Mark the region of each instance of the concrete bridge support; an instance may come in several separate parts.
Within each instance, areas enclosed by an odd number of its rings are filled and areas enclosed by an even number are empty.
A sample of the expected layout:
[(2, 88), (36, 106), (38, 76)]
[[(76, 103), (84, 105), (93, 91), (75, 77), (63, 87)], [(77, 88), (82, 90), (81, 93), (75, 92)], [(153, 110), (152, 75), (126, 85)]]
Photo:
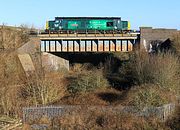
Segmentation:
[(69, 61), (60, 57), (54, 55), (49, 53), (43, 52), (42, 53), (42, 66), (44, 69), (44, 70), (48, 72), (49, 71), (62, 71), (66, 70), (69, 71)]
[(154, 29), (151, 27), (141, 27), (140, 30), (140, 46), (141, 50), (145, 50), (148, 51), (150, 46), (150, 44), (152, 41), (156, 41), (156, 40), (164, 42), (168, 39), (171, 39), (173, 36), (174, 35), (179, 32), (178, 31), (177, 29), (164, 29), (158, 28), (160, 29)]
[(65, 70), (69, 70), (69, 61), (60, 57), (54, 55), (46, 52), (41, 52), (40, 49), (40, 39), (38, 38), (31, 38), (30, 41), (19, 48), (18, 48), (17, 52), (19, 56), (19, 59), (27, 75), (29, 74), (27, 73), (34, 73), (36, 70), (41, 69), (42, 66), (45, 71), (50, 71)]

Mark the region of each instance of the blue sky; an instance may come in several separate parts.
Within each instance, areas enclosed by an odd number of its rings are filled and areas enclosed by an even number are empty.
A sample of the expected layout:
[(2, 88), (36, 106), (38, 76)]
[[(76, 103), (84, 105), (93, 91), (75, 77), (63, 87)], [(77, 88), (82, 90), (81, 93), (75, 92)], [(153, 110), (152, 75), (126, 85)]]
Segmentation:
[(117, 16), (122, 17), (123, 20), (129, 20), (133, 29), (137, 29), (141, 26), (151, 26), (155, 28), (164, 28), (162, 27), (171, 28), (175, 28), (180, 29), (180, 0), (1, 0), (0, 15), (0, 24), (4, 23), (8, 25), (15, 25), (17, 26), (21, 24), (26, 24), (30, 26), (33, 25), (38, 28), (44, 28), (46, 20), (50, 20), (57, 16)]

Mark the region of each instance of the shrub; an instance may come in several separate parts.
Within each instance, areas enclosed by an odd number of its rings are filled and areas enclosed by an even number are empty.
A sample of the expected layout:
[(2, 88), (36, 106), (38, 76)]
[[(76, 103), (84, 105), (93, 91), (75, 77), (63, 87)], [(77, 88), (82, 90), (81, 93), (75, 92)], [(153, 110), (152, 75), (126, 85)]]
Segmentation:
[(0, 108), (2, 108), (2, 113), (0, 113), (8, 116), (15, 116), (19, 110), (18, 109), (19, 105), (18, 94), (19, 86), (13, 85), (15, 86), (10, 86), (0, 87)]
[(113, 56), (117, 58), (122, 61), (129, 60), (130, 56), (130, 54), (131, 52), (126, 53), (122, 52), (113, 52)]
[(72, 94), (82, 93), (86, 92), (95, 91), (96, 89), (100, 89), (104, 88), (108, 86), (108, 82), (107, 79), (104, 78), (101, 70), (95, 70), (93, 71), (81, 72), (74, 76), (72, 76), (68, 77), (70, 84), (68, 86), (68, 91)]
[(2, 26), (0, 29), (0, 48), (7, 49), (15, 49), (21, 46), (25, 43), (29, 41), (29, 35), (24, 31), (26, 30), (22, 28), (19, 30), (15, 28), (13, 29), (14, 28), (9, 28), (5, 26)]
[(88, 129), (99, 130), (103, 129), (112, 130), (118, 129), (123, 130), (131, 130), (138, 129), (136, 130), (145, 129), (165, 129), (162, 127), (158, 127), (158, 125), (149, 123), (148, 121), (140, 117), (135, 116), (130, 114), (122, 113), (116, 114), (118, 113), (114, 113), (110, 110), (111, 111), (104, 111), (98, 108), (97, 108), (94, 110), (89, 110), (87, 107), (86, 109), (82, 109), (78, 112), (72, 113), (74, 114), (69, 114), (65, 116), (64, 116), (60, 119), (65, 121), (61, 121), (60, 128), (63, 129), (75, 129), (75, 125), (77, 128), (77, 126), (81, 127), (78, 129)]
[(172, 46), (176, 53), (180, 56), (180, 33), (175, 35), (174, 35), (172, 39)]
[(145, 53), (141, 52), (138, 52), (133, 55), (132, 54), (131, 60), (127, 63), (123, 65), (120, 70), (121, 71), (120, 74), (121, 77), (124, 77), (124, 80), (129, 80), (131, 83), (140, 85), (145, 84), (149, 84), (147, 83), (159, 85), (160, 87), (175, 91), (177, 91), (179, 85), (179, 81), (178, 83), (180, 77), (179, 74), (179, 65), (180, 67), (179, 61), (177, 56), (170, 52), (155, 54), (150, 55), (150, 54)]
[(127, 83), (127, 81), (133, 84), (142, 84), (148, 82), (152, 78), (148, 77), (150, 76), (150, 72), (151, 72), (149, 68), (150, 64), (149, 63), (149, 57), (147, 53), (142, 53), (136, 52), (132, 54), (129, 61), (124, 63), (120, 69), (119, 72), (120, 70), (120, 77), (124, 78), (122, 80), (126, 81)]
[(79, 72), (83, 72), (81, 71), (88, 70), (89, 71), (95, 69), (93, 65), (94, 64), (86, 63), (82, 64), (76, 63), (71, 66), (71, 71), (76, 72), (74, 73)]
[(54, 102), (60, 99), (64, 96), (65, 92), (65, 89), (61, 83), (57, 83), (53, 80), (49, 79), (38, 79), (34, 78), (30, 80), (29, 81), (23, 88), (22, 86), (21, 93), (21, 97), (25, 99), (26, 99), (27, 102), (32, 105), (36, 105), (41, 104), (46, 105)]
[(19, 61), (18, 61), (16, 53), (14, 52), (12, 52), (4, 51), (0, 53), (0, 58), (1, 62), (0, 65), (0, 114), (5, 114), (9, 116), (14, 116), (19, 110), (19, 106), (20, 102), (18, 99), (18, 92), (20, 88), (20, 84), (24, 82), (20, 81), (23, 79), (24, 75), (24, 74), (20, 65)]
[(161, 88), (161, 87), (156, 86), (151, 84), (147, 84), (147, 85), (136, 86), (135, 88), (130, 89), (129, 94), (128, 92), (127, 99), (124, 101), (129, 105), (136, 106), (137, 108), (142, 109), (146, 107), (157, 107), (161, 106), (165, 104), (171, 103), (175, 100), (175, 96), (170, 92)]
[(156, 56), (153, 56), (152, 59), (151, 63), (153, 74), (152, 72), (153, 80), (154, 84), (157, 84), (164, 88), (166, 88), (173, 91), (177, 91), (177, 88), (178, 90), (180, 84), (179, 83), (179, 77), (180, 79), (179, 71), (180, 73), (179, 69), (180, 63), (179, 65), (178, 57), (173, 54), (169, 52), (168, 53), (160, 54)]

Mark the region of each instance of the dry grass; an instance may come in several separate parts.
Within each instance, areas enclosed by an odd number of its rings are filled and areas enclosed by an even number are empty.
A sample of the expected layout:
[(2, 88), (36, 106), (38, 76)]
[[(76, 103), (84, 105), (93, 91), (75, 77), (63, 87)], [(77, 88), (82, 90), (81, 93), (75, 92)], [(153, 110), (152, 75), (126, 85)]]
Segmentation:
[(69, 82), (68, 88), (67, 88), (69, 92), (70, 93), (74, 95), (76, 94), (80, 94), (88, 92), (90, 92), (94, 91), (98, 89), (103, 89), (109, 86), (107, 79), (105, 78), (104, 77), (101, 69), (94, 69), (89, 71), (84, 69), (80, 71), (79, 71), (74, 74), (67, 77), (67, 78)]
[(29, 40), (29, 36), (26, 32), (26, 28), (23, 27), (17, 30), (16, 29), (8, 28), (2, 26), (0, 29), (0, 48), (5, 49), (16, 49), (21, 46)]
[(17, 98), (18, 96), (20, 86), (23, 82), (24, 76), (25, 76), (20, 64), (20, 63), (15, 52), (4, 51), (0, 53), (0, 61), (1, 59), (0, 68), (0, 109), (2, 109), (1, 113), (8, 115), (13, 115), (18, 113), (19, 109), (19, 105), (20, 101), (18, 101), (19, 99)]
[(173, 44), (173, 48), (180, 57), (180, 33), (179, 33), (175, 35), (174, 35), (172, 39), (172, 44), (173, 42), (172, 46)]
[(2, 85), (2, 81), (3, 82), (8, 85), (13, 85), (20, 84), (23, 82), (21, 82), (23, 78), (21, 77), (24, 77), (24, 73), (22, 68), (21, 65), (21, 64), (17, 56), (16, 52), (12, 51), (8, 52), (10, 51), (2, 51), (4, 52), (0, 52), (0, 61), (1, 59), (0, 68), (0, 81)]
[[(109, 86), (107, 80), (104, 76), (101, 69), (95, 69), (91, 64), (79, 65), (74, 65), (71, 74), (68, 78), (69, 82), (64, 78), (68, 76), (57, 73), (53, 73), (47, 74), (39, 79), (37, 75), (28, 80), (23, 78), (24, 74), (21, 69), (15, 53), (10, 53), (6, 50), (14, 50), (29, 40), (28, 36), (25, 32), (25, 28), (18, 30), (13, 30), (9, 28), (0, 28), (0, 47), (3, 51), (1, 51), (0, 56), (1, 63), (0, 64), (0, 109), (3, 114), (10, 115), (21, 115), (21, 108), (24, 106), (28, 106), (40, 104), (48, 105), (57, 102), (63, 98), (64, 102), (62, 101), (61, 103), (75, 104), (105, 105), (113, 104), (113, 98), (118, 101), (120, 94), (115, 92), (110, 93), (110, 89), (103, 89)], [(119, 70), (122, 71), (121, 75), (125, 80), (130, 81), (134, 84), (138, 84), (134, 89), (130, 89), (124, 104), (133, 105), (140, 107), (157, 106), (176, 101), (174, 94), (180, 94), (179, 60), (177, 56), (169, 52), (156, 55), (149, 55), (141, 52), (134, 54), (132, 57), (128, 54), (116, 54), (114, 55), (122, 60), (131, 60)], [(51, 130), (55, 125), (63, 129), (133, 129), (170, 129), (154, 119), (149, 120), (125, 114), (116, 114), (110, 111), (104, 112), (101, 110), (89, 110), (86, 108), (66, 114), (60, 119), (56, 119), (50, 120), (44, 117), (36, 122), (40, 124), (48, 124)], [(174, 47), (178, 55), (180, 50), (179, 46), (180, 44), (179, 36), (174, 36)], [(113, 60), (109, 59), (106, 67), (107, 71), (106, 73), (113, 72), (112, 64), (115, 64)], [(66, 88), (69, 84), (68, 90), (72, 93), (77, 93), (78, 96), (73, 97), (70, 94), (70, 98), (65, 97), (67, 93)], [(28, 130), (30, 127), (27, 123), (22, 129)], [(173, 120), (176, 124), (179, 120), (178, 116)], [(22, 87), (17, 85), (22, 83), (26, 84)], [(172, 122), (170, 126), (175, 125)]]
[(167, 90), (155, 85), (151, 84), (147, 84), (145, 85), (137, 86), (130, 89), (126, 98), (123, 102), (124, 105), (136, 106), (137, 108), (142, 109), (148, 107), (159, 107), (165, 104), (174, 103), (176, 103), (176, 98), (175, 94)]
[(18, 60), (17, 54), (15, 50), (19, 47), (25, 43), (29, 40), (29, 36), (22, 30), (22, 28), (18, 30), (15, 29), (2, 26), (1, 25), (0, 32), (0, 79), (0, 104), (1, 114), (4, 114), (9, 116), (13, 116), (18, 115), (20, 111), (20, 107), (21, 101), (18, 96), (19, 92), (20, 85), (22, 85), (23, 84), (25, 79), (25, 75), (20, 63), (19, 58)]
[(62, 82), (63, 81), (60, 77), (58, 81), (56, 78), (54, 80), (53, 77), (49, 78), (50, 77), (46, 78), (40, 79), (38, 77), (34, 77), (30, 79), (29, 79), (26, 84), (22, 87), (21, 88), (21, 93), (20, 97), (26, 101), (26, 105), (42, 105), (47, 105), (57, 101), (58, 100), (59, 100), (65, 95), (66, 89), (63, 85)]
[[(90, 108), (84, 106), (79, 109), (77, 109), (73, 110), (59, 118), (53, 119), (49, 122), (49, 120), (48, 119), (44, 119), (47, 121), (45, 122), (49, 127), (49, 129), (54, 129), (52, 128), (61, 129), (69, 129), (67, 130), (76, 129), (82, 129), (105, 130), (109, 130), (113, 129), (113, 130), (117, 129), (128, 130), (150, 129), (158, 129), (168, 130), (168, 126), (167, 128), (162, 122), (161, 124), (158, 120), (146, 119), (139, 117), (137, 117), (133, 115), (122, 113), (117, 114), (111, 111), (112, 110), (104, 112), (102, 109), (88, 109)], [(41, 123), (41, 119), (37, 121), (36, 120), (35, 124), (39, 124)]]
[(172, 91), (177, 92), (179, 91), (179, 87), (180, 83), (178, 82), (180, 78), (179, 71), (180, 65), (178, 57), (174, 54), (170, 52), (157, 54), (158, 55), (150, 55), (146, 53), (142, 52), (137, 52), (132, 56), (131, 60), (120, 69), (121, 73), (121, 77), (124, 77), (124, 80), (129, 80), (131, 83), (140, 85), (145, 84), (154, 84), (158, 85), (158, 86)]
[(0, 68), (0, 106), (1, 112), (2, 114), (11, 115), (11, 116), (14, 115), (18, 114), (20, 101), (18, 101), (19, 85), (23, 84), (24, 78), (25, 80), (24, 76), (25, 76), (19, 60), (15, 51), (15, 50), (29, 40), (29, 38), (27, 34), (26, 35), (22, 29), (18, 30), (12, 28), (8, 28), (3, 26), (1, 26), (0, 31), (0, 61), (1, 59)]
[(108, 89), (110, 88), (103, 90), (97, 90), (93, 92), (90, 92), (78, 95), (73, 96), (68, 94), (67, 94), (59, 101), (54, 104), (55, 105), (62, 105), (66, 104), (71, 105), (86, 105), (89, 104), (87, 105), (97, 106), (95, 105), (101, 106), (105, 106), (110, 105), (114, 106), (119, 105), (122, 103), (123, 97), (122, 99), (123, 95), (123, 92), (119, 91), (118, 91), (115, 89)]

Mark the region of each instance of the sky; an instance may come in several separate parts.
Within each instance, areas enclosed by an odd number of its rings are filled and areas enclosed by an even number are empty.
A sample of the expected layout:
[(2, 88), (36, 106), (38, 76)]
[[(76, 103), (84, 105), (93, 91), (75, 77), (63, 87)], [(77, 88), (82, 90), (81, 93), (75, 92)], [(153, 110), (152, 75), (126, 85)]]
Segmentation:
[(122, 20), (127, 20), (131, 22), (131, 28), (139, 30), (139, 27), (144, 26), (156, 28), (169, 28), (180, 29), (180, 0), (1, 0), (0, 13), (0, 24), (18, 26), (22, 24), (30, 26), (33, 26), (37, 28), (45, 28), (45, 24), (47, 20), (53, 20), (57, 16), (74, 16), (72, 17), (81, 16), (103, 16), (110, 17), (117, 16), (122, 18)]

